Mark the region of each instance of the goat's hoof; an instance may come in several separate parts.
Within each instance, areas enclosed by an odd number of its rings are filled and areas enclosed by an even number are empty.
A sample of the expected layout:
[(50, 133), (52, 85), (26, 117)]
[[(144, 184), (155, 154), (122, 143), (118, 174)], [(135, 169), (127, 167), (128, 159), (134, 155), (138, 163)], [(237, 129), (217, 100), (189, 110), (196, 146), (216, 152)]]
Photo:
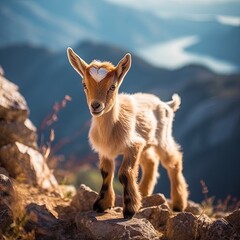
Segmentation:
[(131, 219), (135, 214), (135, 212), (133, 211), (127, 210), (129, 209), (124, 209), (123, 212), (124, 219)]
[(185, 205), (183, 204), (176, 204), (172, 206), (172, 210), (176, 212), (181, 212), (185, 210), (186, 209), (186, 205), (185, 207), (186, 203)]
[(93, 210), (99, 213), (103, 213), (105, 210), (110, 209), (115, 206), (113, 205), (115, 204), (112, 204), (106, 201), (103, 201), (103, 199), (97, 199), (93, 205)]
[(172, 208), (173, 211), (177, 212), (181, 212), (185, 210), (187, 206), (187, 203), (183, 202), (176, 202), (178, 203), (173, 203)]
[(182, 209), (176, 206), (173, 206), (172, 210), (175, 212), (181, 212), (182, 210)]
[(100, 201), (97, 200), (93, 205), (93, 210), (99, 213), (105, 212), (103, 211), (106, 209), (103, 208), (100, 202)]

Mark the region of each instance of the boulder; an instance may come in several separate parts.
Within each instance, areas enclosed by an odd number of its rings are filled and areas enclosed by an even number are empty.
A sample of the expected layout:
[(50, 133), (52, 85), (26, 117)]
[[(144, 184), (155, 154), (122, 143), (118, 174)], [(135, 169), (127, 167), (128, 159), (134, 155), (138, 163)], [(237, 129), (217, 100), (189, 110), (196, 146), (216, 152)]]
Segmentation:
[(98, 193), (94, 191), (90, 188), (83, 184), (81, 184), (78, 189), (76, 194), (72, 199), (71, 205), (77, 209), (79, 211), (87, 211), (92, 210), (93, 206), (94, 203), (98, 196)]
[(209, 225), (208, 224), (207, 228), (203, 228), (202, 231), (201, 230), (199, 234), (201, 240), (217, 240), (221, 239), (226, 240), (239, 240), (240, 238), (240, 236), (231, 224), (230, 224), (224, 219), (218, 219), (214, 221)]
[(9, 174), (5, 168), (1, 167), (0, 168), (0, 174), (2, 174), (8, 177), (9, 177)]
[(37, 185), (44, 189), (55, 190), (58, 186), (57, 182), (51, 171), (48, 167), (44, 158), (37, 150), (37, 139), (36, 128), (28, 118), (29, 110), (26, 102), (23, 96), (19, 92), (17, 86), (7, 80), (0, 74), (0, 165), (6, 169), (10, 176), (21, 182), (36, 186)]
[(105, 214), (98, 214), (94, 212), (82, 212), (78, 213), (75, 219), (78, 231), (79, 231), (85, 234), (85, 238), (83, 239), (102, 240), (109, 239), (113, 240), (124, 239), (128, 240), (132, 239), (141, 240), (141, 239), (148, 240), (161, 239), (159, 238), (163, 235), (156, 231), (150, 222), (145, 219), (141, 219), (133, 218), (129, 220), (122, 219), (122, 212), (118, 212), (113, 209), (112, 210), (108, 210), (103, 213)]
[(197, 224), (197, 219), (192, 213), (182, 212), (172, 217), (168, 220), (167, 227), (167, 235), (168, 239), (175, 240), (183, 239), (186, 240), (191, 240), (196, 239), (198, 235), (196, 222)]
[(0, 232), (3, 231), (3, 232), (8, 229), (13, 220), (12, 206), (15, 199), (15, 193), (14, 188), (11, 181), (6, 175), (2, 174), (0, 174)]
[(200, 204), (194, 202), (190, 200), (188, 202), (187, 208), (185, 210), (186, 212), (190, 212), (194, 214), (195, 215), (199, 215), (203, 213), (203, 210)]
[(16, 85), (10, 82), (1, 75), (0, 76), (0, 119), (6, 120), (9, 121), (19, 121), (24, 122), (27, 118), (29, 114), (29, 110), (26, 102), (23, 96), (19, 93), (18, 88)]
[(39, 236), (44, 236), (45, 238), (49, 238), (60, 239), (61, 232), (59, 228), (60, 226), (58, 219), (43, 205), (39, 205), (32, 203), (27, 206), (26, 207), (26, 211), (27, 221), (25, 225), (25, 229), (28, 231), (32, 231), (34, 229), (36, 235)]
[(142, 208), (150, 207), (155, 206), (157, 206), (167, 202), (167, 201), (164, 195), (162, 194), (153, 194), (153, 195), (145, 197), (143, 197), (142, 202)]
[(183, 239), (188, 240), (196, 239), (205, 240), (217, 240), (221, 239), (226, 240), (235, 240), (240, 239), (240, 236), (232, 225), (224, 219), (218, 219), (214, 220), (205, 215), (195, 216), (191, 213), (183, 212), (184, 213), (179, 213), (173, 217), (170, 218), (167, 225), (167, 235), (168, 239), (173, 240)]
[(16, 178), (18, 181), (32, 185), (37, 185), (42, 188), (51, 190), (52, 189), (57, 190), (58, 184), (50, 169), (48, 167), (42, 155), (37, 151), (33, 149), (18, 142), (13, 143), (15, 144), (9, 144), (4, 146), (0, 148), (0, 160), (2, 164), (6, 169), (9, 173), (11, 177)]
[[(143, 197), (142, 200), (142, 208), (150, 207), (155, 206), (162, 205), (160, 204), (167, 203), (167, 201), (164, 195), (159, 193), (158, 194), (154, 194), (150, 196)], [(115, 207), (116, 206), (121, 206), (123, 205), (123, 201), (122, 196), (118, 195), (116, 195)]]
[(233, 213), (232, 213), (225, 217), (225, 220), (233, 226), (236, 231), (237, 231), (239, 235), (239, 240), (240, 238), (240, 209), (235, 210)]
[(0, 203), (5, 204), (9, 206), (10, 206), (14, 197), (14, 188), (11, 181), (9, 177), (3, 174), (0, 174)]
[(34, 231), (35, 238), (23, 238), (26, 239), (39, 239), (46, 240), (44, 239), (73, 240), (86, 239), (84, 234), (80, 232), (77, 232), (76, 226), (74, 220), (74, 215), (67, 212), (65, 213), (69, 216), (64, 220), (61, 215), (56, 216), (44, 205), (40, 205), (35, 203), (31, 203), (26, 206), (26, 222), (24, 228), (26, 232), (30, 232)]
[(169, 207), (166, 203), (163, 203), (163, 204), (155, 206), (148, 207), (140, 209), (138, 213), (136, 213), (135, 217), (138, 218), (143, 219), (147, 219), (154, 227), (155, 228), (159, 230), (164, 230), (165, 227), (172, 213), (172, 212)]
[(27, 146), (29, 146), (35, 149), (37, 149), (37, 139), (36, 128), (29, 119), (27, 119), (23, 122), (13, 121), (0, 121), (0, 146), (2, 146), (11, 143), (19, 142)]

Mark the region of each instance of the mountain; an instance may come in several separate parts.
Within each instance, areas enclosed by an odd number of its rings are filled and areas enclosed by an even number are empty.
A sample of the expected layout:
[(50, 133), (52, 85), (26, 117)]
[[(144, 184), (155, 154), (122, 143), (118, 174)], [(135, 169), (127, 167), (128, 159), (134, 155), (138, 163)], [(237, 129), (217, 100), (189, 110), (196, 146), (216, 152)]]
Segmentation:
[[(182, 105), (176, 114), (174, 126), (174, 135), (182, 147), (184, 154), (184, 173), (189, 184), (192, 199), (203, 200), (200, 180), (204, 180), (208, 186), (210, 195), (214, 195), (218, 198), (225, 198), (228, 194), (240, 198), (239, 184), (240, 180), (239, 169), (240, 165), (239, 160), (240, 150), (239, 146), (240, 138), (239, 124), (240, 120), (240, 96), (239, 91), (240, 87), (239, 74), (227, 75), (218, 75), (201, 66), (191, 65), (172, 71), (151, 66), (142, 59), (133, 54), (133, 64), (121, 87), (121, 91), (131, 93), (140, 91), (153, 93), (165, 100), (169, 100), (174, 92), (178, 92), (182, 99)], [(0, 49), (0, 63), (6, 72), (6, 77), (17, 84), (28, 102), (31, 113), (30, 117), (39, 129), (43, 119), (50, 113), (55, 102), (59, 102), (68, 94), (72, 99), (59, 114), (59, 120), (53, 125), (55, 132), (55, 140), (52, 147), (56, 154), (65, 154), (65, 163), (69, 161), (81, 162), (86, 161), (97, 166), (97, 156), (90, 151), (87, 138), (90, 116), (82, 87), (80, 78), (70, 65), (67, 58), (65, 49), (57, 52), (43, 48), (30, 46), (25, 44), (6, 47)], [(116, 65), (126, 51), (113, 45), (84, 41), (72, 48), (87, 62), (95, 59), (112, 61)], [(169, 183), (165, 171), (160, 168), (161, 178), (155, 191), (169, 194)], [(46, 140), (48, 139), (49, 129), (42, 132)]]
[[(0, 16), (2, 33), (0, 44), (5, 45), (18, 42), (27, 42), (42, 46), (50, 47), (54, 49), (66, 46), (77, 42), (84, 39), (99, 40), (117, 44), (121, 43), (125, 47), (129, 46), (134, 47), (137, 43), (137, 38), (143, 43), (147, 43), (153, 39), (158, 40), (161, 34), (160, 31), (155, 31), (159, 29), (159, 19), (147, 13), (142, 16), (139, 13), (127, 8), (115, 6), (104, 1), (93, 0), (89, 1), (85, 0), (80, 1), (74, 0), (70, 2), (62, 2), (61, 4), (56, 0), (50, 2), (46, 0), (31, 2), (18, 2), (10, 0), (10, 1), (1, 2)], [(128, 40), (126, 42), (126, 36)]]
[[(216, 58), (235, 63), (239, 66), (240, 66), (240, 48), (238, 47), (240, 38), (240, 26), (236, 27), (232, 27), (226, 26), (226, 28), (222, 31), (211, 31), (207, 32), (200, 42), (194, 45), (187, 48), (186, 50), (192, 52), (200, 54), (204, 54), (213, 56)], [(218, 39), (221, 43), (219, 44), (215, 44)]]
[[(218, 58), (228, 61), (239, 66), (240, 62), (240, 54), (238, 54), (239, 28), (222, 24), (211, 14), (224, 14), (223, 7), (227, 4), (211, 4), (211, 6), (202, 6), (198, 8), (199, 12), (194, 11), (192, 17), (181, 16), (171, 17), (163, 17), (149, 11), (148, 8), (144, 9), (130, 8), (126, 6), (118, 5), (106, 1), (92, 0), (82, 0), (62, 1), (60, 5), (58, 0), (17, 1), (11, 0), (0, 2), (0, 25), (1, 29), (0, 46), (6, 46), (18, 43), (26, 43), (51, 49), (58, 50), (71, 45), (75, 45), (80, 41), (87, 40), (104, 42), (113, 45), (117, 45), (137, 54), (143, 49), (150, 46), (175, 39), (190, 36), (197, 36), (200, 42), (188, 48), (188, 50), (196, 53)], [(240, 5), (236, 3), (231, 3), (225, 9), (225, 14), (233, 13), (238, 9)], [(180, 4), (180, 8), (185, 10), (190, 14), (190, 6), (184, 6)], [(212, 16), (203, 20), (195, 20), (207, 16), (203, 15), (204, 11)], [(168, 9), (158, 6), (153, 10), (157, 12)], [(200, 16), (195, 14), (203, 14)]]

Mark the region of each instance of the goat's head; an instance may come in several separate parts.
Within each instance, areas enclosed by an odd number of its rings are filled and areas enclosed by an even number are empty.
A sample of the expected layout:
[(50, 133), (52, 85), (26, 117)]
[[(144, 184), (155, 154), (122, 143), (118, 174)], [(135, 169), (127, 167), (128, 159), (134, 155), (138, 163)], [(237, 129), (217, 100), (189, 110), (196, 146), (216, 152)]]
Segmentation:
[(81, 75), (82, 81), (88, 104), (90, 112), (93, 116), (100, 116), (107, 112), (111, 110), (114, 104), (116, 99), (116, 95), (118, 94), (118, 90), (126, 74), (130, 68), (131, 64), (131, 56), (128, 52), (119, 62), (117, 66), (115, 66), (109, 62), (102, 62), (94, 60), (89, 65), (82, 59), (70, 48), (68, 48), (67, 52), (70, 63), (75, 70)]

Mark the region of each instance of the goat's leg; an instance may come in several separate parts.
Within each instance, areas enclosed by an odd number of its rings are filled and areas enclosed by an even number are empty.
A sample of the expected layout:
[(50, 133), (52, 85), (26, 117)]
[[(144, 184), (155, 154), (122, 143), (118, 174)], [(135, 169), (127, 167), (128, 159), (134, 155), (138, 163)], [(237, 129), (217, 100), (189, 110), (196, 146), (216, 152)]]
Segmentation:
[(114, 164), (114, 160), (112, 160), (102, 157), (100, 157), (100, 168), (103, 180), (101, 189), (99, 193), (99, 195), (93, 206), (93, 209), (98, 212), (102, 212), (107, 209), (115, 206), (115, 195), (113, 187), (114, 169), (115, 168)]
[(119, 172), (119, 179), (121, 183), (123, 186), (123, 214), (125, 219), (127, 219), (132, 218), (135, 213), (140, 209), (141, 205), (141, 195), (139, 191), (137, 182), (139, 163), (139, 159), (143, 147), (142, 144), (135, 144), (124, 153), (124, 158), (121, 166)]
[(159, 175), (158, 173), (159, 157), (156, 153), (154, 148), (152, 147), (150, 147), (143, 152), (140, 158), (140, 163), (142, 171), (142, 176), (141, 181), (139, 185), (139, 189), (141, 193), (142, 196), (148, 196), (152, 194), (157, 181), (157, 179)]
[(159, 123), (157, 133), (158, 138), (159, 136), (159, 147), (157, 150), (159, 151), (159, 155), (162, 165), (167, 169), (170, 180), (171, 188), (171, 197), (173, 206), (173, 210), (177, 210), (180, 211), (184, 210), (187, 206), (188, 191), (186, 182), (182, 172), (182, 154), (179, 149), (180, 148), (173, 138), (172, 135), (172, 126), (174, 114), (172, 110), (166, 107), (159, 106)]
[(171, 192), (172, 206), (174, 211), (180, 211), (184, 210), (187, 206), (188, 192), (188, 187), (182, 172), (182, 154), (180, 151), (176, 151), (176, 152), (171, 154), (167, 153), (162, 154), (161, 158), (161, 162), (163, 166), (167, 169), (168, 175), (170, 179), (171, 188)]

